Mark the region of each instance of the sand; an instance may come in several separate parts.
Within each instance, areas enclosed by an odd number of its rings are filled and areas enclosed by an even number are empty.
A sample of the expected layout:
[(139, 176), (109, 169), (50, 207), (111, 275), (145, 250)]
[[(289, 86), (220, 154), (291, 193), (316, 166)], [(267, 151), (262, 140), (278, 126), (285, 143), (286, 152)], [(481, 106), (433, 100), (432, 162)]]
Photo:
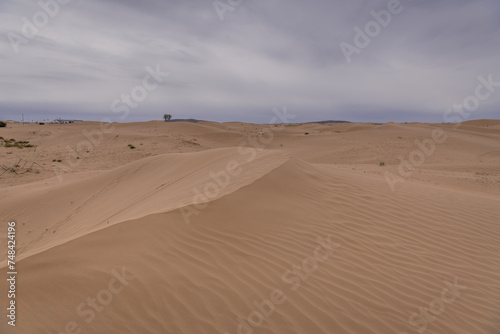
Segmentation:
[[(93, 122), (60, 125), (12, 124), (0, 129), (0, 136), (30, 142), (34, 147), (22, 148), (0, 146), (0, 164), (11, 166), (23, 159), (17, 168), (0, 176), (1, 253), (7, 252), (7, 222), (16, 221), (17, 250), (16, 328), (7, 325), (7, 280), (0, 280), (2, 311), (0, 333), (44, 334), (77, 333), (350, 333), (500, 333), (500, 120), (478, 120), (458, 124), (297, 124), (284, 126), (237, 123), (176, 123), (154, 122), (106, 125)], [(2, 276), (7, 277), (7, 261), (4, 254), (0, 263)]]

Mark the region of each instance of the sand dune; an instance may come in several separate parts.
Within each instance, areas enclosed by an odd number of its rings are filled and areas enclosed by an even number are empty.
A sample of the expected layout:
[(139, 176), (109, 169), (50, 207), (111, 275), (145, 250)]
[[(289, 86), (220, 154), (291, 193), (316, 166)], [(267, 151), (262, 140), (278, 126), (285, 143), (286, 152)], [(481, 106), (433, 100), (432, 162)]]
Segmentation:
[(9, 208), (9, 216), (2, 217), (3, 220), (13, 219), (24, 222), (33, 227), (22, 237), (19, 249), (25, 257), (103, 227), (127, 220), (138, 218), (151, 214), (169, 211), (192, 203), (195, 194), (194, 189), (204, 190), (205, 185), (216, 181), (227, 182), (223, 174), (229, 161), (236, 161), (241, 171), (237, 176), (233, 176), (228, 184), (211, 192), (214, 196), (200, 201), (218, 198), (241, 187), (281, 164), (287, 158), (283, 153), (268, 151), (256, 152), (255, 157), (238, 154), (237, 149), (228, 148), (208, 151), (195, 154), (165, 154), (140, 160), (110, 171), (89, 175), (72, 175), (65, 177), (65, 182), (52, 181), (48, 183), (42, 181), (0, 190), (0, 199), (5, 206)]
[[(292, 126), (274, 132), (274, 140), (255, 150), (248, 138), (257, 140), (273, 126), (237, 123), (165, 124), (157, 122), (118, 125), (72, 172), (65, 174), (63, 182), (46, 170), (39, 174), (7, 175), (0, 190), (1, 220), (18, 222), (19, 282), (17, 329), (0, 323), (0, 333), (407, 333), (500, 333), (500, 198), (499, 121), (469, 121), (454, 129), (449, 125), (411, 124), (312, 124)], [(435, 128), (443, 129), (449, 138), (392, 192), (385, 179), (386, 172), (397, 173), (399, 155), (409, 156), (415, 149), (415, 140), (425, 140)], [(59, 152), (58, 141), (33, 134), (31, 140), (39, 145), (36, 152), (26, 150), (21, 153), (36, 159), (40, 153), (51, 156)], [(45, 128), (60, 140), (75, 129), (68, 125)], [(33, 130), (17, 125), (7, 131), (20, 138)], [(185, 141), (199, 143), (195, 151), (187, 145), (183, 154), (178, 151)], [(127, 146), (131, 141), (142, 143), (134, 153)], [(95, 124), (77, 124), (78, 130), (96, 128)], [(77, 144), (81, 137), (70, 135), (67, 143)], [(1, 280), (0, 291), (8, 291), (6, 280)], [(125, 157), (113, 159), (119, 147)], [(4, 159), (12, 159), (0, 148)], [(7, 271), (3, 260), (2, 273)]]

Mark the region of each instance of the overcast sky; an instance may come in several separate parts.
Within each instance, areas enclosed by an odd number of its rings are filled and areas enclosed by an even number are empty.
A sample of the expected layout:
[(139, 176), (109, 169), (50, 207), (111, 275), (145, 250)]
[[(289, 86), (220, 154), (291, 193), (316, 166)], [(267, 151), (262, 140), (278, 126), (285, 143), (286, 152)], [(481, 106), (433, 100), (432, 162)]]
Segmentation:
[[(479, 75), (500, 82), (500, 2), (496, 0), (402, 0), (399, 7), (391, 0), (220, 0), (216, 9), (212, 0), (71, 0), (60, 0), (56, 8), (53, 0), (42, 0), (46, 5), (45, 12), (36, 0), (1, 0), (0, 8), (0, 119), (20, 120), (23, 112), (27, 121), (58, 117), (84, 120), (141, 121), (160, 119), (165, 112), (176, 118), (195, 118), (218, 121), (269, 122), (273, 116), (272, 108), (285, 106), (300, 121), (334, 119), (354, 121), (417, 121), (442, 122), (444, 112), (475, 93)], [(500, 118), (500, 86), (466, 118)], [(370, 24), (369, 46), (360, 36), (355, 44), (356, 26), (364, 32), (367, 23), (375, 20), (370, 11), (391, 14), (381, 16), (382, 23)], [(350, 45), (348, 58), (340, 46)], [(160, 70), (156, 80), (148, 72)]]

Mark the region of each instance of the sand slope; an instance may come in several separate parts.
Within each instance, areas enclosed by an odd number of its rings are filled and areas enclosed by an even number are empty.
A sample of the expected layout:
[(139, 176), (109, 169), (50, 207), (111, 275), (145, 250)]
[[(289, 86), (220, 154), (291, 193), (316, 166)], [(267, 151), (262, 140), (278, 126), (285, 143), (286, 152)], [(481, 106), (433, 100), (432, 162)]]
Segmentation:
[[(203, 192), (206, 185), (219, 180), (228, 184), (213, 191), (209, 188), (211, 197), (199, 201), (202, 202), (217, 198), (231, 192), (253, 181), (285, 161), (286, 154), (270, 151), (255, 151), (255, 155), (240, 155), (235, 147), (191, 154), (177, 154), (161, 155), (140, 160), (110, 171), (88, 175), (88, 173), (66, 176), (63, 183), (56, 178), (45, 181), (0, 190), (0, 202), (9, 208), (8, 215), (0, 217), (4, 220), (17, 220), (31, 227), (21, 235), (18, 250), (21, 259), (34, 253), (80, 236), (97, 229), (150, 214), (172, 210), (193, 203), (196, 188)], [(230, 161), (236, 161), (241, 172), (227, 181), (221, 174)]]

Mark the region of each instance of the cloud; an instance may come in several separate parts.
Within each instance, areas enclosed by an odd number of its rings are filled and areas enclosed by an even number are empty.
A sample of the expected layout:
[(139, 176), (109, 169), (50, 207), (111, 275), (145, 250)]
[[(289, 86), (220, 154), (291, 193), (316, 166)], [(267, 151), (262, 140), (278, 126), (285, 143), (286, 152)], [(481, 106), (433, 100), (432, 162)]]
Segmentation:
[[(59, 7), (59, 11), (25, 44), (19, 45), (19, 53), (15, 53), (9, 42), (8, 33), (21, 34), (23, 16), (33, 23), (33, 15), (42, 10), (38, 2), (6, 0), (0, 6), (0, 71), (0, 118), (19, 118), (19, 112), (27, 112), (35, 119), (68, 115), (83, 119), (117, 118), (110, 108), (112, 101), (141, 83), (148, 66), (159, 66), (172, 74), (131, 112), (127, 121), (159, 119), (165, 110), (180, 118), (191, 117), (222, 121), (226, 120), (267, 121), (273, 107), (286, 105), (302, 120), (336, 119), (382, 121), (439, 120), (444, 111), (474, 92), (478, 76), (491, 74), (500, 81), (498, 58), (500, 46), (500, 4), (493, 0), (472, 1), (458, 0), (417, 1), (401, 0), (402, 12), (392, 16), (390, 23), (348, 64), (339, 45), (343, 42), (354, 45), (355, 27), (363, 28), (374, 17), (369, 13), (387, 9), (388, 1), (354, 1), (246, 0), (224, 15), (224, 21), (220, 20), (211, 0), (129, 1), (74, 0)], [(471, 118), (494, 117), (500, 103), (500, 91), (481, 105)], [(41, 0), (45, 4), (56, 0)]]

